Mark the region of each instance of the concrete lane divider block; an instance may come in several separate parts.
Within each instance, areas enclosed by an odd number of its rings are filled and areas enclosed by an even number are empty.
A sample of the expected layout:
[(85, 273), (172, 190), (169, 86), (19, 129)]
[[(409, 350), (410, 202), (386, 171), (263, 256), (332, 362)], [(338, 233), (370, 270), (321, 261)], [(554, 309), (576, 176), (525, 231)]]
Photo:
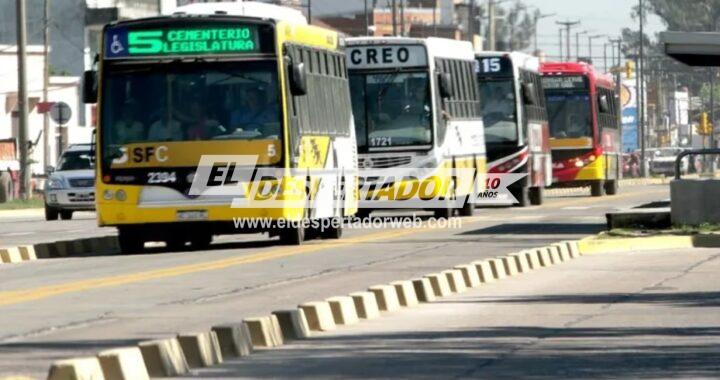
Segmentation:
[(467, 290), (462, 274), (461, 270), (446, 270), (440, 273), (445, 275), (449, 285), (452, 293), (461, 293)]
[(557, 248), (558, 247), (550, 246), (544, 248), (547, 250), (554, 265), (560, 264), (562, 262), (562, 258), (559, 251)]
[(353, 299), (349, 296), (337, 296), (326, 299), (329, 305), (336, 325), (350, 325), (358, 323), (359, 319), (357, 313)]
[(8, 264), (13, 264), (22, 262), (23, 260), (19, 250), (17, 247), (10, 247), (8, 248), (0, 248), (0, 262)]
[(250, 333), (251, 341), (254, 349), (261, 348), (270, 348), (279, 346), (283, 344), (282, 335), (279, 323), (276, 316), (272, 315), (273, 316), (268, 316), (251, 318), (247, 318), (243, 321), (247, 326)]
[(477, 270), (475, 266), (471, 264), (464, 265), (459, 265), (454, 268), (460, 270), (462, 274), (465, 284), (467, 288), (474, 288), (480, 286), (481, 284), (480, 278)]
[(37, 255), (35, 249), (33, 245), (24, 245), (22, 246), (18, 246), (18, 249), (20, 253), (21, 257), (23, 261), (32, 261), (37, 260)]
[(415, 292), (414, 286), (411, 281), (404, 280), (402, 281), (396, 281), (389, 284), (394, 286), (397, 294), (400, 305), (404, 307), (411, 307), (416, 306), (419, 304), (417, 296)]
[(507, 273), (506, 273), (504, 265), (501, 259), (497, 258), (493, 259), (489, 259), (490, 267), (492, 271), (494, 278), (498, 280), (501, 280), (507, 277)]
[(41, 243), (33, 245), (37, 259), (48, 259), (52, 258), (57, 257), (56, 246), (54, 243)]
[(569, 261), (574, 258), (570, 255), (570, 253), (566, 244), (558, 243), (551, 245), (556, 249), (557, 249), (560, 255), (562, 261)]
[(439, 298), (449, 296), (452, 292), (446, 276), (442, 273), (435, 273), (433, 274), (429, 274), (424, 277), (429, 280), (433, 290), (434, 296)]
[(191, 369), (196, 368), (202, 368), (212, 366), (223, 362), (222, 354), (216, 334), (211, 331), (197, 333), (179, 334), (177, 338), (183, 351), (188, 365)]
[(56, 361), (51, 365), (48, 377), (48, 380), (104, 380), (104, 377), (100, 362), (97, 357), (88, 357), (84, 358), (80, 358)]
[(182, 349), (176, 338), (142, 342), (138, 345), (148, 372), (151, 377), (172, 377), (181, 375), (187, 373), (189, 369), (187, 362)]
[(276, 318), (279, 324), (282, 335), (284, 340), (296, 340), (305, 339), (311, 336), (311, 332), (303, 310), (301, 309), (293, 309), (289, 310), (285, 310), (275, 311), (272, 313)]
[(390, 285), (375, 285), (367, 289), (375, 294), (379, 309), (381, 311), (391, 312), (400, 309), (400, 305), (396, 290), (394, 286)]
[(144, 362), (142, 354), (138, 347), (128, 347), (103, 351), (98, 354), (98, 358), (104, 375), (105, 380), (149, 380), (149, 374)]
[(549, 267), (553, 265), (553, 262), (551, 258), (550, 254), (548, 250), (544, 248), (537, 248), (536, 251), (539, 258), (540, 263), (542, 267)]
[(578, 246), (578, 242), (576, 241), (565, 241), (562, 243), (566, 244), (571, 257), (576, 258), (581, 256), (581, 253)]
[(56, 257), (68, 257), (68, 256), (73, 254), (73, 245), (74, 241), (59, 241), (55, 243), (56, 255)]
[(379, 309), (376, 298), (374, 293), (369, 291), (365, 291), (361, 292), (355, 292), (348, 294), (353, 300), (359, 318), (366, 319), (372, 319), (376, 318), (380, 316)]
[(435, 296), (433, 288), (428, 278), (417, 278), (412, 280), (411, 280), (417, 297), (419, 302), (431, 302), (435, 301)]
[(491, 266), (490, 262), (487, 260), (480, 261), (476, 261), (472, 263), (476, 267), (481, 283), (491, 283), (496, 281)]
[(509, 256), (504, 256), (499, 258), (502, 261), (502, 265), (505, 270), (505, 273), (510, 277), (515, 276), (520, 273), (519, 272), (516, 262), (514, 258)]
[(69, 247), (68, 256), (73, 256), (82, 255), (86, 253), (84, 239), (77, 239), (69, 242)]
[(530, 250), (528, 251), (522, 251), (521, 253), (525, 255), (528, 264), (530, 269), (535, 270), (541, 268), (540, 259), (538, 254), (537, 251)]
[(326, 301), (317, 301), (313, 302), (309, 302), (299, 305), (299, 308), (302, 309), (306, 317), (308, 325), (311, 331), (316, 331), (320, 332), (333, 330), (337, 328), (329, 303)]
[(237, 323), (235, 324), (229, 324), (214, 326), (212, 329), (217, 336), (223, 358), (234, 358), (247, 356), (251, 354), (253, 349), (250, 332), (247, 325), (243, 323)]
[(531, 269), (529, 263), (525, 254), (523, 253), (513, 253), (507, 256), (509, 257), (515, 261), (515, 264), (518, 271), (518, 273), (526, 273), (530, 271)]

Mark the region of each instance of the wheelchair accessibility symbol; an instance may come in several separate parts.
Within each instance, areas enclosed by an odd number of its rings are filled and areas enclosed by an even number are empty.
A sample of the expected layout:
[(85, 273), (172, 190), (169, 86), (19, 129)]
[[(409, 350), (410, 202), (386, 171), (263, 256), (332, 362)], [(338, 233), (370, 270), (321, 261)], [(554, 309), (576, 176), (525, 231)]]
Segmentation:
[(112, 54), (117, 55), (123, 52), (125, 49), (121, 42), (120, 43), (119, 36), (117, 35), (113, 35), (112, 40), (112, 42), (110, 48)]

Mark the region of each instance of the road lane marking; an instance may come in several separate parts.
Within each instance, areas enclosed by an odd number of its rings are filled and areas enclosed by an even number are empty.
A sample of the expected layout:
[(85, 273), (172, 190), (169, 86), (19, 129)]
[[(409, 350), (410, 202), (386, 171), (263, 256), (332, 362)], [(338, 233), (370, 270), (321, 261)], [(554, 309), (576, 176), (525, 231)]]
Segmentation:
[[(441, 228), (424, 227), (416, 229), (395, 230), (369, 234), (353, 238), (348, 238), (334, 242), (327, 242), (296, 247), (284, 247), (244, 256), (201, 263), (196, 263), (141, 272), (98, 278), (21, 290), (16, 290), (0, 292), (0, 306), (5, 306), (28, 302), (65, 294), (142, 282), (228, 268), (243, 265), (305, 254), (310, 254), (325, 250), (381, 240), (392, 239), (424, 232), (431, 230), (441, 230)], [(606, 200), (595, 198), (584, 198), (544, 205), (540, 208), (555, 208), (585, 202), (601, 202)], [(463, 218), (463, 223), (471, 224), (482, 221), (489, 221), (487, 216)], [(640, 195), (634, 192), (613, 196), (613, 200)], [(643, 192), (644, 195), (662, 192), (658, 190), (653, 192)]]
[(31, 235), (36, 233), (38, 232), (12, 232), (8, 233), (0, 234), (0, 236), (7, 237), (11, 237), (22, 236)]

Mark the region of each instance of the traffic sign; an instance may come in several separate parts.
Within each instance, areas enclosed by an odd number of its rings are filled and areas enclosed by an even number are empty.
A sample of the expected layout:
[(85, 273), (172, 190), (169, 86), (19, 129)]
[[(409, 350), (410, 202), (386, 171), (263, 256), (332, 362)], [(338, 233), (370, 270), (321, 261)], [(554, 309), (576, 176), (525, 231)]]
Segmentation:
[(72, 115), (72, 111), (69, 105), (64, 102), (57, 102), (52, 105), (50, 112), (50, 116), (57, 124), (61, 125), (65, 125), (70, 119)]

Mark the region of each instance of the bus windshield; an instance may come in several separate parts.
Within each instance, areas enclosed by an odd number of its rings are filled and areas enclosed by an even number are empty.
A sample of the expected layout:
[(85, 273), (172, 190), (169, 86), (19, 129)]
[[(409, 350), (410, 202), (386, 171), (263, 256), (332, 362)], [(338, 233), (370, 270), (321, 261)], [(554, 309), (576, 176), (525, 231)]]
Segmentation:
[(592, 137), (592, 122), (590, 104), (590, 95), (586, 92), (552, 92), (546, 93), (546, 97), (551, 137), (556, 138), (573, 138)]
[(358, 142), (358, 147), (362, 150), (387, 147), (407, 147), (423, 145), (430, 145), (432, 141), (432, 113), (428, 74), (427, 72), (396, 72), (386, 73), (355, 73), (350, 75), (350, 88)]
[(261, 61), (223, 63), (207, 62), (134, 65), (128, 64), (115, 64), (109, 66), (103, 86), (102, 111), (102, 132), (103, 162), (115, 157), (118, 146), (135, 143), (177, 141), (280, 139), (282, 134), (279, 95), (277, 79), (277, 67), (275, 61)]
[(518, 131), (516, 117), (516, 101), (513, 83), (512, 79), (494, 80), (480, 80), (480, 90), (482, 105), (483, 121), (485, 125), (485, 138), (487, 143), (504, 143), (517, 141), (518, 137)]

